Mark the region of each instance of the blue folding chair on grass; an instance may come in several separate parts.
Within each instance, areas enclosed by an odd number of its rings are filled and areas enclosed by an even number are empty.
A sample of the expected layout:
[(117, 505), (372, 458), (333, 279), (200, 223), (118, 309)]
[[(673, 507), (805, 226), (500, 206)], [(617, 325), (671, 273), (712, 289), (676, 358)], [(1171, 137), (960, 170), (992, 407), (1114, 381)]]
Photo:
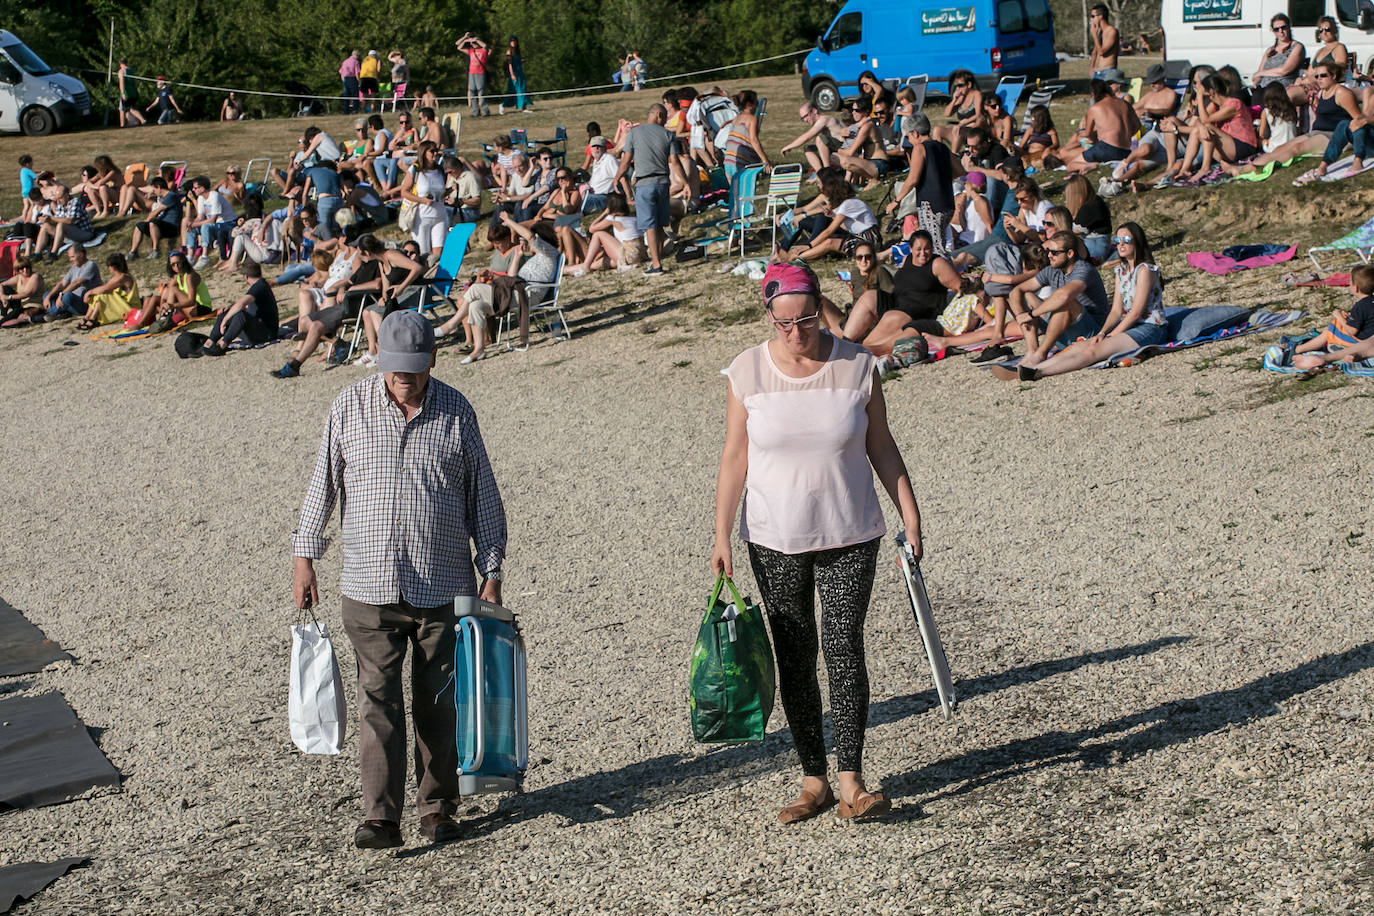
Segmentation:
[(417, 285), (422, 288), (423, 293), (416, 307), (424, 316), (440, 302), (447, 301), (460, 274), (462, 262), (471, 238), (476, 230), (476, 223), (459, 223), (448, 231), (437, 263), (431, 276), (418, 281)]

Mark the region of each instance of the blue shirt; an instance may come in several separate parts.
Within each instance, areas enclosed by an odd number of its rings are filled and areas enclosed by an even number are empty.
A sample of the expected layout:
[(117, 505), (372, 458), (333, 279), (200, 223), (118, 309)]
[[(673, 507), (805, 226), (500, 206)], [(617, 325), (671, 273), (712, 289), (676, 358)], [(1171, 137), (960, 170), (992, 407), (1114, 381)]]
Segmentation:
[(329, 168), (313, 167), (306, 170), (306, 175), (314, 186), (317, 195), (331, 195), (338, 196), (340, 192), (340, 185), (337, 172)]
[(23, 167), (20, 172), (21, 196), (26, 199), (35, 186), (37, 178), (37, 172), (27, 167)]

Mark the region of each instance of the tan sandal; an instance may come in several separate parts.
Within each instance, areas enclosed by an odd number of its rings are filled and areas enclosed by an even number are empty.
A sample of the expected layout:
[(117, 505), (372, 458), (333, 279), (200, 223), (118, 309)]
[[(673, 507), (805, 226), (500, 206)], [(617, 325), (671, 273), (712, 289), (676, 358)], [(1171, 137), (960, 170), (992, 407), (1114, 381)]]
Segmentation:
[(778, 816), (779, 822), (785, 825), (810, 819), (815, 817), (837, 804), (837, 799), (831, 790), (827, 787), (823, 796), (819, 796), (810, 790), (803, 790), (797, 800), (782, 809)]
[(891, 802), (881, 793), (870, 793), (866, 791), (862, 791), (855, 795), (854, 803), (839, 802), (838, 819), (861, 819), (873, 817), (888, 813), (891, 809)]

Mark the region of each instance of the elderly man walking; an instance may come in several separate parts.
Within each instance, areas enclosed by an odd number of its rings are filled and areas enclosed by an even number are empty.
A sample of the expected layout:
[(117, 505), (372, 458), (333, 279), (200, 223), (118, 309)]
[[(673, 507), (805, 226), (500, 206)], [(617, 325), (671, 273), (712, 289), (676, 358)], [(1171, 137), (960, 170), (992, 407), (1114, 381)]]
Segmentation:
[(400, 820), (406, 776), (406, 730), (402, 680), (407, 649), (411, 648), (412, 716), (416, 733), (417, 806), (422, 834), (435, 843), (456, 839), (459, 828), (451, 816), (459, 800), (454, 706), (450, 688), (455, 642), (454, 597), (472, 594), (499, 605), (507, 531), (503, 506), (472, 406), (457, 390), (432, 377), (435, 333), (419, 312), (407, 310), (388, 315), (379, 328), (379, 373), (347, 387), (332, 405), (296, 531), (292, 533), (295, 604), (304, 609), (319, 601), (313, 561), (325, 551), (324, 530), (337, 501), (342, 507), (342, 616), (357, 659), (360, 758), (365, 819), (353, 835), (359, 849), (401, 846)]

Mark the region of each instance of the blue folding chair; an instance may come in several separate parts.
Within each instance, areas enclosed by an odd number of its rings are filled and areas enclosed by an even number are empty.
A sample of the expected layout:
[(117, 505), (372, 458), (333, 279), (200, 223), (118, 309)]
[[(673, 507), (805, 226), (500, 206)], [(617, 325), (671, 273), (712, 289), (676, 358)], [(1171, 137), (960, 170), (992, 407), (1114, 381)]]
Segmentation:
[(709, 238), (699, 241), (699, 245), (707, 245), (717, 241), (726, 241), (728, 251), (737, 227), (748, 220), (753, 214), (757, 202), (756, 193), (757, 181), (764, 168), (761, 164), (738, 169), (730, 181), (729, 212), (727, 216), (703, 225), (709, 229), (724, 223), (729, 223), (729, 234)]
[(558, 126), (555, 130), (554, 137), (549, 139), (537, 139), (530, 141), (532, 147), (545, 146), (549, 147), (560, 167), (566, 167), (567, 139), (567, 132), (565, 126)]
[(426, 312), (440, 302), (447, 300), (460, 273), (461, 265), (470, 240), (476, 229), (476, 223), (459, 223), (451, 228), (448, 232), (433, 274), (417, 283), (425, 292), (416, 307), (421, 314), (430, 317)]
[(1019, 100), (1026, 84), (1026, 76), (1007, 76), (1001, 78), (995, 90), (995, 94), (1001, 99), (1004, 111), (1009, 115), (1014, 115)]

